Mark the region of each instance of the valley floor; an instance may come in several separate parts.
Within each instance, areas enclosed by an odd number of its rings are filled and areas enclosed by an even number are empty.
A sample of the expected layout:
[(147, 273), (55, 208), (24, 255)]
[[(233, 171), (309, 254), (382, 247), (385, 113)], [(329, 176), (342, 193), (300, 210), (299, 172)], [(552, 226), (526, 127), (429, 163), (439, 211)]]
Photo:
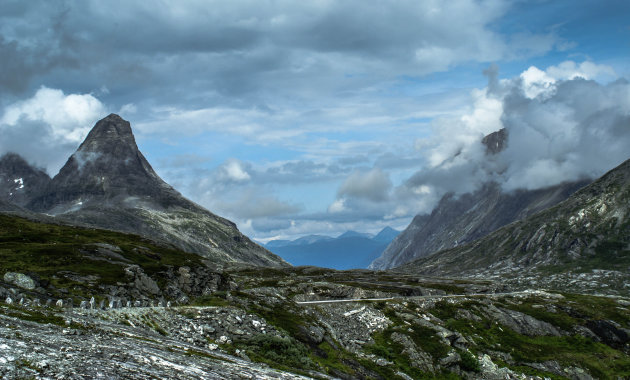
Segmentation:
[(48, 379), (100, 378), (255, 379), (340, 378), (406, 379), (413, 378), (526, 379), (560, 378), (581, 379), (630, 378), (630, 299), (619, 296), (595, 296), (536, 290), (513, 290), (498, 282), (431, 278), (379, 272), (357, 271), (340, 272), (316, 268), (262, 269), (240, 268), (226, 273), (235, 284), (235, 290), (214, 293), (191, 301), (189, 306), (165, 307), (131, 307), (104, 309), (41, 307), (24, 297), (21, 304), (0, 304), (0, 377)]

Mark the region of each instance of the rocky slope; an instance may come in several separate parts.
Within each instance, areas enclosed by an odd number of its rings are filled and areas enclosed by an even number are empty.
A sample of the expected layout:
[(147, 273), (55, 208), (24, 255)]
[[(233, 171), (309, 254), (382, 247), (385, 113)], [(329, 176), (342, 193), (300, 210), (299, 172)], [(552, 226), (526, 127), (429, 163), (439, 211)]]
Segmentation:
[(370, 269), (387, 269), (402, 265), (415, 259), (428, 256), (437, 251), (468, 243), (516, 220), (521, 219), (552, 206), (565, 199), (571, 194), (588, 183), (587, 181), (579, 181), (537, 190), (518, 190), (505, 194), (497, 183), (489, 183), (473, 193), (468, 193), (457, 197), (452, 194), (445, 195), (430, 215), (415, 217), (411, 224), (388, 246), (381, 256), (370, 265)]
[[(591, 181), (577, 181), (537, 190), (518, 190), (507, 193), (503, 192), (500, 185), (493, 182), (487, 183), (473, 193), (468, 193), (458, 196), (447, 194), (442, 198), (430, 215), (417, 215), (408, 227), (389, 245), (382, 255), (370, 264), (369, 269), (385, 270), (399, 266), (418, 258), (424, 257), (440, 250), (450, 248), (473, 241), (503, 226), (557, 204)], [(507, 134), (502, 130), (486, 136), (482, 141), (486, 148), (486, 154), (491, 155), (499, 153), (507, 142)]]
[(34, 168), (18, 155), (13, 153), (8, 153), (0, 157), (0, 200), (6, 201), (19, 206), (24, 206), (34, 198), (49, 183), (51, 179), (43, 170)]
[(409, 272), (437, 275), (454, 275), (501, 276), (505, 278), (525, 278), (532, 273), (548, 278), (553, 275), (571, 273), (578, 277), (600, 277), (607, 274), (617, 276), (618, 288), (626, 294), (630, 294), (630, 159), (579, 191), (566, 200), (551, 208), (504, 227), (472, 243), (443, 251), (404, 265), (399, 269)]
[(369, 271), (336, 271), (308, 267), (278, 269), (232, 268), (220, 273), (229, 286), (221, 289), (213, 289), (181, 306), (158, 304), (121, 304), (115, 296), (99, 293), (77, 294), (71, 286), (61, 304), (55, 301), (47, 306), (46, 297), (11, 283), (0, 282), (0, 378), (175, 378), (198, 379), (242, 378), (395, 379), (455, 378), (474, 379), (585, 379), (625, 378), (630, 376), (630, 300), (622, 297), (599, 297), (538, 291), (512, 291), (503, 284), (489, 281), (439, 279)]
[(157, 175), (137, 147), (130, 124), (117, 115), (112, 114), (97, 123), (77, 150), (42, 192), (25, 206), (31, 210), (52, 215), (62, 221), (139, 234), (170, 243), (186, 251), (197, 253), (216, 263), (229, 262), (242, 262), (260, 265), (280, 266), (287, 265), (282, 259), (256, 244), (239, 232), (235, 224), (214, 214), (183, 197)]
[(14, 216), (0, 214), (0, 378), (178, 378), (195, 379), (222, 378), (293, 379), (297, 378), (386, 379), (464, 378), (468, 379), (623, 378), (630, 376), (630, 298), (614, 295), (615, 290), (600, 283), (606, 297), (572, 293), (585, 290), (570, 284), (568, 293), (515, 288), (502, 280), (437, 278), (411, 274), (362, 270), (336, 271), (313, 267), (266, 268), (233, 264), (217, 268), (198, 256), (133, 235), (110, 231), (41, 223)]

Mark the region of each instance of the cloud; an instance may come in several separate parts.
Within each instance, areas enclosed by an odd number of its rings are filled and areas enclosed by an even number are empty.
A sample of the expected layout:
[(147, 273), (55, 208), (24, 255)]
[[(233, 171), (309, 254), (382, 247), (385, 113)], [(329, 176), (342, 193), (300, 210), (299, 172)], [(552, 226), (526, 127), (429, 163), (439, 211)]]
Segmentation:
[(379, 168), (375, 168), (367, 172), (363, 172), (355, 171), (345, 180), (338, 191), (338, 197), (344, 197), (365, 199), (374, 202), (380, 202), (386, 200), (392, 185), (388, 175)]
[(230, 181), (243, 182), (248, 180), (252, 178), (248, 173), (243, 167), (243, 164), (239, 161), (235, 159), (231, 159), (226, 162), (222, 165), (220, 169), (222, 177)]
[(509, 134), (508, 147), (501, 155), (501, 159), (506, 163), (508, 169), (500, 176), (506, 190), (519, 188), (534, 189), (583, 178), (596, 178), (630, 157), (627, 147), (630, 143), (630, 84), (625, 80), (621, 79), (605, 85), (577, 76), (572, 79), (554, 81), (546, 92), (531, 99), (525, 92), (513, 91), (504, 100), (505, 109), (502, 118)]
[(53, 136), (73, 142), (81, 142), (93, 125), (89, 125), (106, 112), (104, 105), (97, 99), (90, 94), (73, 94), (65, 95), (62, 90), (41, 87), (32, 98), (14, 103), (5, 108), (0, 123), (13, 126), (21, 119), (44, 122), (52, 126)]
[[(398, 199), (412, 197), (414, 193), (425, 201), (422, 211), (429, 212), (443, 194), (450, 192), (460, 194), (473, 191), (486, 181), (498, 181), (507, 192), (516, 189), (537, 189), (586, 178), (594, 179), (630, 157), (627, 148), (630, 144), (630, 85), (626, 79), (619, 79), (604, 85), (588, 78), (614, 75), (612, 68), (586, 61), (578, 64), (568, 61), (542, 70), (533, 65), (515, 78), (498, 80), (495, 69), (488, 70), (489, 84), (486, 89), (472, 91), (474, 102), (471, 110), (457, 118), (437, 118), (432, 124), (435, 132), (431, 138), (419, 140), (416, 145), (425, 157), (429, 165), (416, 173), (402, 186), (396, 189)], [(481, 142), (482, 136), (505, 127), (508, 136), (507, 147), (497, 155), (489, 156)]]
[(0, 132), (2, 136), (0, 143), (0, 152), (13, 151), (47, 169), (50, 175), (54, 175), (69, 156), (85, 137), (96, 121), (107, 114), (106, 107), (96, 98), (90, 94), (64, 94), (61, 90), (42, 87), (30, 98), (7, 105), (0, 119)]
[(345, 203), (345, 199), (341, 198), (343, 199), (336, 199), (328, 208), (328, 212), (331, 213), (338, 213), (342, 212), (346, 210)]
[[(515, 180), (527, 177), (529, 186), (539, 186), (553, 179), (580, 177), (569, 146), (576, 144), (595, 155), (599, 145), (587, 146), (581, 124), (595, 122), (607, 126), (601, 134), (611, 147), (625, 142), (621, 100), (628, 98), (623, 86), (601, 90), (605, 85), (564, 87), (563, 82), (577, 83), (578, 77), (603, 83), (617, 78), (612, 68), (590, 62), (566, 62), (547, 68), (539, 67), (509, 79), (499, 79), (497, 68), (488, 70), (489, 88), (469, 91), (478, 84), (469, 71), (494, 61), (516, 67), (525, 59), (582, 46), (566, 39), (565, 29), (539, 17), (542, 7), (500, 0), (456, 0), (447, 2), (389, 1), (367, 5), (361, 0), (300, 2), (280, 0), (263, 3), (251, 0), (223, 2), (165, 0), (157, 6), (119, 0), (105, 4), (94, 0), (61, 3), (35, 0), (3, 4), (0, 33), (0, 106), (6, 107), (0, 127), (2, 150), (16, 149), (54, 173), (97, 119), (108, 113), (98, 109), (117, 110), (131, 120), (140, 146), (162, 176), (187, 195), (217, 213), (233, 218), (248, 231), (271, 233), (288, 225), (287, 234), (348, 228), (367, 229), (387, 222), (402, 223), (417, 212), (428, 211), (445, 191), (465, 192), (492, 178), (501, 181), (507, 188), (525, 185)], [(531, 153), (544, 149), (539, 162), (526, 158), (522, 167), (514, 163), (525, 152), (513, 151), (512, 143), (501, 159), (488, 160), (479, 139), (502, 126), (511, 130), (511, 139), (527, 139)], [(71, 108), (56, 100), (55, 107), (38, 107), (52, 99), (75, 101)], [(583, 172), (595, 173), (606, 163), (585, 164)], [(569, 91), (583, 92), (584, 106)], [(44, 83), (52, 93), (35, 95)], [(610, 5), (605, 12), (624, 14)], [(507, 119), (507, 107), (516, 116)], [(547, 124), (563, 129), (561, 135)], [(617, 91), (616, 100), (605, 94)], [(56, 119), (57, 108), (66, 114)], [(237, 209), (253, 207), (249, 213)]]
[(246, 0), (219, 3), (199, 1), (187, 2), (163, 1), (159, 7), (133, 2), (116, 1), (106, 7), (96, 0), (62, 4), (34, 1), (1, 14), (0, 51), (5, 58), (0, 63), (0, 82), (16, 91), (28, 88), (29, 84), (63, 80), (85, 90), (109, 89), (108, 98), (117, 98), (117, 109), (139, 97), (139, 93), (150, 93), (153, 104), (178, 104), (196, 108), (209, 104), (263, 106), (271, 96), (308, 99), (315, 95), (368, 89), (376, 83), (394, 79), (401, 73), (408, 75), (424, 75), (469, 62), (489, 62), (519, 56), (536, 55), (553, 49), (558, 38), (553, 33), (526, 31), (515, 44), (512, 37), (502, 33), (493, 25), (514, 6), (505, 1), (458, 0), (446, 2), (389, 1), (368, 6), (359, 0), (339, 2), (298, 2), (283, 0), (264, 3)]
[(233, 195), (227, 199), (223, 198), (215, 203), (215, 208), (235, 217), (242, 220), (291, 215), (300, 211), (300, 207), (283, 202), (270, 195), (262, 194), (254, 188), (247, 188), (245, 190)]

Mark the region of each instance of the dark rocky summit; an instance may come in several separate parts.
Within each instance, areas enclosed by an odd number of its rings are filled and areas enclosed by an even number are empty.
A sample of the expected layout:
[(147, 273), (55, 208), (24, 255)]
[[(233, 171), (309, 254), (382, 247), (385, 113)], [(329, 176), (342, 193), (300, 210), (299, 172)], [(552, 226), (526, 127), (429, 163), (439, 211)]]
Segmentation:
[(28, 203), (44, 189), (51, 179), (42, 169), (38, 169), (33, 167), (20, 156), (14, 153), (8, 153), (0, 157), (0, 200), (20, 206), (24, 206)]
[[(402, 265), (415, 259), (428, 256), (438, 251), (454, 247), (476, 240), (501, 227), (557, 204), (591, 181), (583, 180), (535, 190), (517, 190), (505, 193), (497, 182), (488, 182), (473, 193), (468, 193), (457, 196), (451, 193), (444, 195), (430, 215), (417, 215), (411, 223), (386, 249), (383, 254), (370, 264), (369, 269), (385, 270)], [(486, 136), (482, 141), (489, 156), (499, 153), (507, 144), (507, 132), (503, 129)]]
[(117, 115), (112, 114), (97, 122), (85, 140), (43, 191), (26, 205), (31, 210), (52, 215), (63, 221), (133, 233), (168, 242), (186, 251), (200, 254), (216, 263), (231, 262), (241, 262), (259, 265), (279, 266), (288, 265), (282, 259), (256, 244), (239, 232), (235, 224), (210, 212), (185, 198), (159, 177), (137, 147), (129, 122)]
[(507, 131), (504, 127), (498, 131), (489, 134), (482, 139), (482, 143), (486, 148), (486, 154), (496, 154), (504, 150), (507, 144), (508, 138)]

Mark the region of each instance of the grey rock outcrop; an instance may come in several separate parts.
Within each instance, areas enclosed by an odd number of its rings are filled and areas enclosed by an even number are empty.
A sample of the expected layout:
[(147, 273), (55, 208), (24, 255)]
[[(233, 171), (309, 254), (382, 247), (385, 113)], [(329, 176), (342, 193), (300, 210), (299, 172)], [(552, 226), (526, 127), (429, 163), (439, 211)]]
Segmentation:
[(539, 320), (529, 315), (517, 311), (499, 308), (493, 305), (488, 305), (484, 310), (489, 319), (494, 320), (502, 325), (506, 326), (520, 334), (531, 336), (561, 336), (561, 332), (554, 326), (549, 323)]
[(3, 277), (5, 282), (13, 284), (23, 289), (32, 290), (36, 288), (37, 284), (34, 279), (25, 274), (13, 272), (6, 272)]
[(47, 173), (44, 170), (33, 167), (20, 156), (14, 153), (8, 153), (0, 157), (0, 199), (19, 206), (24, 206), (40, 193), (51, 180)]

